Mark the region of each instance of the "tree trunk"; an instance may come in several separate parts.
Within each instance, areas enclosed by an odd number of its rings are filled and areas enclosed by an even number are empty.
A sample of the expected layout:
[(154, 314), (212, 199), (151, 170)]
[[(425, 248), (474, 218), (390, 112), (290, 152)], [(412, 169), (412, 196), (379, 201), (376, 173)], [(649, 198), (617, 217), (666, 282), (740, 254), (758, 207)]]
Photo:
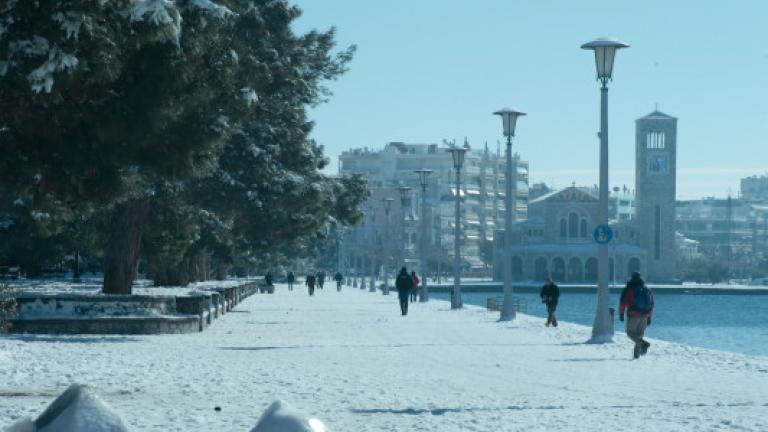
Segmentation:
[(215, 279), (221, 281), (221, 280), (225, 280), (227, 275), (228, 269), (228, 265), (222, 261), (218, 260), (216, 264)]
[(179, 263), (170, 265), (165, 263), (155, 264), (149, 266), (149, 274), (153, 281), (154, 286), (187, 286), (190, 281), (190, 260), (186, 258)]
[(73, 278), (76, 280), (80, 280), (81, 276), (80, 269), (80, 257), (79, 250), (76, 250), (74, 254), (74, 265)]
[(207, 261), (206, 263), (207, 255), (205, 248), (189, 258), (189, 282), (195, 282), (208, 280), (207, 279), (206, 275), (207, 271), (206, 267), (207, 265)]
[(103, 293), (108, 294), (132, 294), (132, 283), (135, 278), (139, 259), (142, 234), (149, 214), (149, 197), (136, 198), (117, 205), (113, 211), (111, 221), (111, 233), (104, 259), (104, 274)]

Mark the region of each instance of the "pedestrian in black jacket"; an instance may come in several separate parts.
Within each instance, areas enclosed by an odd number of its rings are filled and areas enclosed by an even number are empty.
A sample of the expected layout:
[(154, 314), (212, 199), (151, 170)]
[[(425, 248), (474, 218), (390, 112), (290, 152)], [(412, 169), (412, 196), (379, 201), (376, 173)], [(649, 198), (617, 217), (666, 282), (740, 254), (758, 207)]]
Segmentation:
[(542, 301), (546, 306), (548, 315), (546, 326), (550, 326), (551, 325), (557, 327), (557, 320), (555, 314), (559, 299), (560, 293), (558, 286), (548, 277), (545, 282), (540, 294)]
[(410, 293), (413, 287), (413, 279), (408, 273), (405, 267), (402, 267), (400, 272), (397, 277), (395, 283), (398, 294), (401, 311), (403, 316), (407, 315), (408, 309), (408, 302)]
[(291, 290), (293, 289), (293, 285), (295, 281), (295, 276), (293, 272), (289, 272), (287, 276), (288, 289)]
[(315, 288), (315, 276), (311, 273), (309, 274), (308, 274), (305, 280), (305, 284), (307, 285), (309, 294), (311, 296), (313, 296)]
[(341, 291), (343, 279), (343, 276), (338, 270), (334, 276), (334, 280), (336, 281), (337, 285), (337, 291)]

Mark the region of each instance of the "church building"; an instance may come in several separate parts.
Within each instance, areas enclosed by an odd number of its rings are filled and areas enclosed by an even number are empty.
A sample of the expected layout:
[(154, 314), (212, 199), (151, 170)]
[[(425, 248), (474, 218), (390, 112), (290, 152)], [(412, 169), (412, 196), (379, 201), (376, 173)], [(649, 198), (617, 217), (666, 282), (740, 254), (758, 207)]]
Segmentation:
[[(608, 221), (615, 235), (609, 245), (609, 280), (622, 283), (635, 271), (641, 272), (646, 280), (653, 282), (672, 282), (675, 278), (675, 202), (676, 180), (676, 133), (677, 119), (656, 110), (648, 115), (636, 120), (635, 170), (636, 174), (636, 212), (632, 219), (615, 219)], [(597, 245), (593, 238), (593, 231), (597, 225), (598, 193), (597, 189), (573, 186), (550, 192), (528, 202), (528, 218), (513, 225), (512, 268), (513, 280), (541, 281), (549, 275), (557, 282), (590, 283), (597, 281)], [(503, 269), (503, 230), (494, 236), (494, 278), (500, 281)]]

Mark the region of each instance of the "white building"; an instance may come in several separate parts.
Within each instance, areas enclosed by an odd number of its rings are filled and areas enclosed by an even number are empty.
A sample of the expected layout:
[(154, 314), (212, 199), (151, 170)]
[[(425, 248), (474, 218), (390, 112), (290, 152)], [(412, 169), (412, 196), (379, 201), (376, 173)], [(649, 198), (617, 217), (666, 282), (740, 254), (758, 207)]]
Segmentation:
[[(382, 196), (386, 195), (399, 203), (399, 195), (395, 191), (398, 186), (411, 187), (406, 200), (410, 208), (405, 210), (406, 221), (405, 236), (402, 240), (405, 244), (405, 262), (417, 260), (418, 226), (422, 196), (419, 178), (415, 171), (424, 168), (435, 171), (430, 175), (426, 198), (430, 230), (431, 260), (448, 262), (453, 256), (455, 198), (455, 172), (451, 155), (445, 145), (431, 144), (410, 144), (399, 142), (390, 142), (381, 150), (376, 151), (365, 148), (346, 151), (340, 157), (340, 174), (358, 173), (363, 175), (374, 192), (366, 207), (371, 209), (383, 207)], [(492, 241), (494, 229), (498, 226), (503, 226), (504, 204), (504, 158), (499, 156), (499, 150), (493, 154), (486, 148), (481, 151), (468, 150), (461, 173), (461, 187), (462, 253), (464, 264), (473, 272), (481, 274), (488, 268), (481, 257), (482, 240)], [(515, 156), (517, 171), (517, 219), (527, 218), (528, 184), (528, 163)], [(355, 267), (361, 267), (358, 263), (365, 259), (358, 256), (349, 258)], [(395, 216), (390, 225), (399, 227), (401, 217)], [(351, 254), (359, 248), (350, 243), (346, 249)], [(359, 242), (360, 235), (348, 238), (351, 243)], [(403, 215), (393, 208), (392, 214)], [(394, 231), (397, 237), (401, 231)]]

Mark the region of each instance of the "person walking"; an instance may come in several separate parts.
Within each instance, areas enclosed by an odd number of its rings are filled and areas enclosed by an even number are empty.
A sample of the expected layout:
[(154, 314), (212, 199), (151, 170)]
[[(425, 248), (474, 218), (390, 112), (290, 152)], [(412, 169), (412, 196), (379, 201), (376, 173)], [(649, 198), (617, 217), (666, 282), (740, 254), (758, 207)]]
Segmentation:
[(309, 296), (313, 296), (314, 294), (316, 278), (315, 278), (314, 274), (310, 273), (309, 273), (306, 278), (305, 280), (305, 284), (308, 288)]
[(418, 288), (420, 283), (420, 280), (416, 274), (415, 271), (411, 271), (411, 276), (413, 283), (410, 295), (410, 301), (414, 303), (417, 299)]
[(272, 273), (268, 271), (265, 275), (264, 279), (267, 286), (271, 286), (273, 283), (273, 277)]
[(558, 304), (560, 293), (559, 287), (555, 284), (550, 277), (547, 277), (541, 291), (540, 295), (542, 302), (547, 306), (547, 319), (546, 326), (548, 327), (551, 325), (555, 327), (558, 325), (555, 313)]
[(295, 281), (295, 276), (293, 272), (289, 272), (286, 279), (287, 279), (287, 282), (289, 291), (292, 291), (293, 289), (293, 285)]
[(398, 292), (399, 301), (401, 312), (403, 316), (407, 315), (408, 309), (408, 303), (409, 295), (413, 287), (413, 279), (408, 273), (405, 267), (402, 267), (396, 279), (395, 284), (396, 288)]
[(626, 325), (626, 331), (627, 335), (635, 344), (633, 352), (633, 358), (637, 359), (641, 356), (646, 354), (651, 344), (643, 339), (646, 328), (650, 325), (654, 306), (654, 300), (652, 291), (646, 286), (639, 272), (634, 272), (621, 294), (619, 312), (620, 321), (624, 322), (624, 313), (626, 308), (628, 311), (628, 317)]
[(317, 273), (317, 285), (319, 289), (323, 289), (324, 284), (325, 280), (325, 272), (323, 271), (321, 271)]
[(336, 281), (337, 285), (337, 291), (341, 291), (342, 286), (343, 276), (338, 270), (334, 276), (334, 280)]

